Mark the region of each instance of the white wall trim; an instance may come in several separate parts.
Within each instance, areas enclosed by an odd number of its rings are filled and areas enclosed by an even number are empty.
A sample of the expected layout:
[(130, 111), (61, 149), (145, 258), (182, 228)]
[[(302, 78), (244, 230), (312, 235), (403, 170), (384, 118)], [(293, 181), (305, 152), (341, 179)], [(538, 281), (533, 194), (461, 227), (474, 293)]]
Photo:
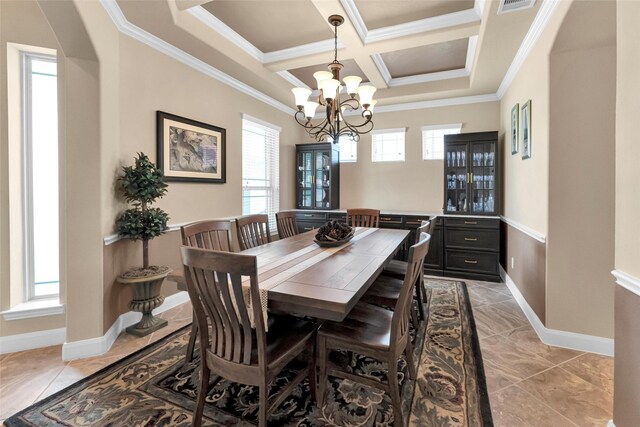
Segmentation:
[(487, 94), (483, 95), (477, 95), (461, 97), (440, 99), (397, 104), (376, 106), (375, 113), (395, 112), (419, 109), (437, 108), (442, 107), (461, 105), (490, 102), (495, 102), (499, 101), (495, 94)]
[(504, 216), (499, 216), (504, 222), (520, 231), (529, 236), (542, 243), (546, 243), (546, 237), (545, 235), (515, 221)]
[(459, 78), (469, 76), (469, 72), (464, 68), (463, 69), (459, 69), (415, 75), (405, 77), (393, 78), (388, 82), (388, 87), (395, 87), (416, 84)]
[(295, 87), (301, 87), (311, 89), (311, 88), (292, 74), (288, 71), (277, 71), (276, 73)]
[(32, 300), (25, 302), (0, 313), (6, 321), (20, 320), (25, 319), (64, 314), (65, 310), (65, 305), (60, 303), (59, 298), (53, 299)]
[[(288, 60), (310, 55), (334, 51), (334, 39), (328, 39), (326, 40), (320, 41), (292, 47), (270, 52), (264, 53), (264, 58), (263, 63), (267, 64), (275, 62)], [(344, 48), (344, 44), (339, 40), (337, 46), (339, 51)]]
[(288, 114), (292, 115), (296, 112), (294, 109), (223, 72), (199, 59), (187, 53), (165, 41), (129, 22), (126, 18), (115, 0), (100, 0), (100, 2), (112, 20), (118, 30), (122, 33), (161, 52), (178, 61), (217, 80), (222, 83), (254, 98), (268, 105)]
[(385, 128), (383, 129), (375, 129), (370, 132), (371, 135), (387, 134), (396, 133), (404, 133), (406, 132), (406, 128)]
[(423, 126), (422, 125), (421, 130), (424, 131), (434, 130), (449, 129), (458, 129), (458, 131), (460, 131), (462, 127), (463, 123), (454, 123), (452, 124), (427, 125)]
[(247, 120), (254, 123), (255, 124), (268, 128), (277, 132), (281, 132), (282, 128), (278, 126), (261, 119), (255, 117), (247, 114), (243, 112), (242, 117), (243, 120)]
[[(95, 356), (106, 353), (111, 347), (122, 331), (139, 321), (142, 315), (132, 311), (120, 315), (104, 336), (73, 342), (64, 342), (62, 349), (62, 360), (66, 361)], [(167, 297), (162, 305), (152, 312), (156, 314), (166, 311), (190, 300), (187, 291), (182, 291)]]
[(28, 333), (12, 335), (0, 337), (0, 354), (10, 353), (27, 350), (63, 344), (66, 337), (66, 328), (59, 328), (57, 329), (53, 329)]
[[(118, 234), (112, 234), (103, 238), (104, 245), (107, 246), (112, 244), (122, 239)], [(194, 221), (189, 221), (191, 222), (186, 222), (170, 224), (167, 224), (168, 230), (165, 232), (171, 232), (180, 230), (181, 227), (188, 224), (192, 223)]]
[(620, 270), (616, 269), (610, 273), (615, 277), (617, 284), (637, 295), (640, 296), (640, 279), (637, 278)]
[(512, 294), (542, 342), (548, 345), (609, 356), (613, 356), (614, 352), (614, 340), (612, 339), (570, 332), (552, 329), (545, 327), (528, 303), (514, 282), (506, 273), (504, 269), (500, 265), (500, 275)]
[(392, 78), (389, 71), (380, 54), (376, 53), (374, 53), (371, 57), (378, 70), (383, 78), (383, 79), (388, 86), (389, 84), (392, 79)]
[(360, 37), (361, 41), (365, 43), (367, 38), (368, 30), (363, 20), (361, 15), (358, 10), (354, 0), (340, 0), (340, 2), (343, 7), (356, 31)]
[(496, 93), (501, 100), (515, 78), (517, 74), (545, 28), (557, 6), (560, 4), (560, 0), (545, 0), (542, 4), (531, 25), (501, 83)]
[(465, 70), (467, 71), (467, 75), (471, 74), (473, 67), (475, 56), (477, 49), (478, 36), (477, 35), (469, 37), (467, 53), (465, 61)]

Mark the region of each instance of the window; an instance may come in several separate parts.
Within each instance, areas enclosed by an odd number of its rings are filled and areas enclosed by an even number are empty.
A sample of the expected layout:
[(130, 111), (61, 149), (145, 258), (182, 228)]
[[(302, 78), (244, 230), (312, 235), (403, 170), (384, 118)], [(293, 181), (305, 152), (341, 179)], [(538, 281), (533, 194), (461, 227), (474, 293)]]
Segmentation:
[(460, 133), (462, 124), (451, 124), (449, 125), (423, 126), (422, 130), (422, 144), (423, 160), (444, 160), (444, 135)]
[(349, 136), (343, 136), (339, 138), (339, 160), (341, 163), (350, 162), (357, 162), (357, 147), (358, 143), (350, 138)]
[(23, 144), (22, 151), (23, 165), (24, 239), (25, 243), (24, 264), (26, 288), (26, 300), (56, 297), (59, 293), (59, 232), (58, 143), (57, 66), (55, 56), (25, 52), (21, 52), (23, 126), (22, 131)]
[(380, 130), (372, 132), (372, 162), (397, 161), (405, 161), (405, 128), (395, 129)]
[(274, 233), (276, 229), (275, 214), (279, 209), (279, 140), (280, 128), (244, 114), (243, 119), (242, 146), (242, 215), (253, 214), (268, 214), (270, 231)]

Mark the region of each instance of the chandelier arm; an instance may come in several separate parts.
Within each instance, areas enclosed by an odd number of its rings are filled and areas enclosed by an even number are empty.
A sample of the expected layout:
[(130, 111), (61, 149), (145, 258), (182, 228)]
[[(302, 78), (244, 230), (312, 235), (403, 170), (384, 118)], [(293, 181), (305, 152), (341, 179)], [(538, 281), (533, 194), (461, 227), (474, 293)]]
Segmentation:
[(362, 123), (358, 124), (354, 124), (349, 122), (345, 119), (343, 117), (343, 121), (342, 123), (351, 128), (355, 130), (362, 128), (369, 125), (373, 128), (372, 115), (364, 115), (363, 113), (362, 117), (366, 120)]
[[(354, 111), (361, 107), (361, 106), (360, 102), (356, 99), (354, 98), (350, 98), (343, 101), (340, 104), (340, 108), (344, 107)], [(355, 105), (351, 104), (355, 102)]]

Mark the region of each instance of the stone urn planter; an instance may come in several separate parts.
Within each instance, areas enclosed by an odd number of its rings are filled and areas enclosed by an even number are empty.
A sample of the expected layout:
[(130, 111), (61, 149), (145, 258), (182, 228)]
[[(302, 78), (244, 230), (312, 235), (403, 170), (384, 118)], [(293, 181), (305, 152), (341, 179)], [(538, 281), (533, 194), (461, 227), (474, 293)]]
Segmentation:
[(152, 311), (164, 303), (164, 297), (160, 293), (162, 284), (167, 276), (173, 271), (167, 267), (153, 267), (145, 269), (132, 269), (118, 277), (118, 283), (127, 284), (132, 287), (133, 293), (133, 298), (128, 307), (133, 311), (142, 313), (142, 318), (137, 324), (127, 327), (126, 331), (131, 334), (139, 337), (148, 335), (168, 325), (168, 320), (153, 316)]

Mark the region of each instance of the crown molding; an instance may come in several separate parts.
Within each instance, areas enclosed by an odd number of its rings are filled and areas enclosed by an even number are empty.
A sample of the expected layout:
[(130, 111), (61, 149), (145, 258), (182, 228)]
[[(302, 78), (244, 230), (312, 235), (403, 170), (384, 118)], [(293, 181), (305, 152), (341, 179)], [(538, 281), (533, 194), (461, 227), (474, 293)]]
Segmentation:
[(388, 69), (383, 59), (380, 54), (376, 53), (372, 55), (371, 56), (371, 57), (373, 61), (381, 75), (382, 75), (383, 79), (388, 86), (392, 79), (392, 78)]
[(276, 73), (295, 87), (301, 87), (311, 89), (311, 88), (292, 74), (288, 71), (277, 71)]
[(190, 14), (215, 31), (239, 47), (255, 59), (263, 63), (265, 54), (239, 34), (201, 6), (197, 6), (186, 10), (186, 12)]
[(359, 36), (362, 42), (365, 43), (367, 38), (368, 30), (358, 10), (354, 0), (340, 0), (340, 2), (348, 16), (351, 22)]
[(471, 104), (490, 102), (497, 102), (499, 98), (494, 94), (486, 94), (482, 95), (478, 95), (452, 98), (441, 99), (389, 105), (376, 106), (375, 111), (377, 113), (395, 112), (419, 109), (425, 109)]
[(295, 113), (294, 109), (244, 83), (236, 79), (159, 38), (129, 22), (126, 18), (115, 0), (100, 0), (101, 4), (119, 31), (124, 34), (202, 73), (211, 77), (228, 86), (254, 98), (287, 114), (293, 115)]
[(545, 28), (557, 6), (560, 4), (560, 0), (545, 0), (542, 4), (533, 22), (521, 44), (496, 93), (501, 100), (508, 89)]
[(465, 69), (469, 75), (472, 73), (473, 65), (477, 48), (478, 36), (469, 36), (467, 53), (465, 61)]
[[(319, 41), (271, 52), (264, 53), (264, 58), (263, 63), (267, 64), (275, 62), (288, 60), (310, 55), (327, 52), (330, 52), (334, 50), (334, 39), (329, 39), (327, 40)], [(339, 40), (337, 45), (338, 49), (343, 49), (344, 45)]]
[(440, 72), (436, 72), (418, 75), (396, 78), (392, 78), (388, 83), (388, 87), (393, 87), (424, 83), (429, 82), (452, 79), (469, 76), (469, 72), (465, 69), (458, 69), (454, 70), (449, 70)]
[(639, 296), (640, 296), (640, 279), (637, 278), (618, 269), (611, 271), (611, 274), (615, 277), (617, 284), (621, 286), (631, 292)]

